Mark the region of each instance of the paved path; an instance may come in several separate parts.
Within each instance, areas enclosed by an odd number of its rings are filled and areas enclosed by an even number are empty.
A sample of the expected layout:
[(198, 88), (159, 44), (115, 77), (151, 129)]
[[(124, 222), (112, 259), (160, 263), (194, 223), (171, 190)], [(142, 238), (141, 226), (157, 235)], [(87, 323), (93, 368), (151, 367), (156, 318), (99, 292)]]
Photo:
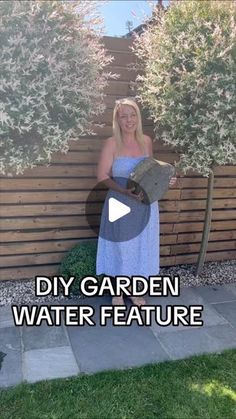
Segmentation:
[[(219, 352), (231, 348), (236, 348), (236, 283), (222, 286), (205, 286), (190, 288), (182, 288), (180, 297), (146, 297), (147, 303), (151, 305), (165, 305), (176, 304), (188, 306), (202, 304), (204, 308), (203, 313), (204, 326), (200, 327), (169, 326), (161, 327), (154, 322), (151, 327), (139, 326), (135, 323), (130, 326), (113, 326), (110, 320), (106, 327), (99, 326), (98, 321), (99, 305), (111, 305), (111, 298), (107, 296), (74, 301), (74, 304), (95, 306), (95, 316), (96, 326), (48, 326), (43, 324), (39, 327), (29, 326), (15, 327), (10, 307), (0, 307), (0, 387), (6, 387), (18, 384), (23, 381), (32, 382), (47, 379), (71, 376), (82, 373), (90, 373), (110, 369), (121, 369), (139, 366), (149, 363), (186, 358), (193, 355), (210, 352)], [(68, 304), (68, 301), (60, 304)]]

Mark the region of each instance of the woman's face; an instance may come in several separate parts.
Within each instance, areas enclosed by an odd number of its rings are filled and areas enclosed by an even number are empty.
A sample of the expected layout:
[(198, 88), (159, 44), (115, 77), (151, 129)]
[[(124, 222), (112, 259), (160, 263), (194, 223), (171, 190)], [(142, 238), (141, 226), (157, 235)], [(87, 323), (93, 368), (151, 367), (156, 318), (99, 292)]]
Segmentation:
[(131, 133), (135, 132), (136, 128), (137, 128), (138, 120), (136, 111), (132, 106), (128, 105), (122, 105), (118, 111), (118, 122), (120, 126), (122, 133)]

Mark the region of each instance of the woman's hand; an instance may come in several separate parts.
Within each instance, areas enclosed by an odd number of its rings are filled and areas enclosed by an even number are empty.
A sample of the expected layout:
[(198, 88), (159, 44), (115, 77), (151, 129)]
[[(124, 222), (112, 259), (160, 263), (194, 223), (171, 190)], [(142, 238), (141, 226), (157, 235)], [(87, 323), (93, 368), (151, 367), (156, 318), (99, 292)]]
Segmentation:
[(133, 191), (135, 190), (135, 187), (129, 189), (125, 189), (125, 192), (124, 190), (125, 195), (127, 195), (140, 201), (142, 201), (144, 197), (143, 193), (141, 190), (139, 194), (135, 194)]
[(169, 182), (169, 187), (171, 187), (175, 185), (177, 181), (177, 177), (171, 177), (171, 178)]

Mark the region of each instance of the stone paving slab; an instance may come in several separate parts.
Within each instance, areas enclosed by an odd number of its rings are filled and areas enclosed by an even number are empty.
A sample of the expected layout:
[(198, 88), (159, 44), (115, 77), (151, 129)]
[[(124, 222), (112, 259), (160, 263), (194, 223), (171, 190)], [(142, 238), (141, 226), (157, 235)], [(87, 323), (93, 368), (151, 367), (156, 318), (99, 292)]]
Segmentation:
[[(89, 298), (90, 303), (95, 309), (95, 314), (94, 319), (97, 326), (67, 327), (67, 329), (71, 344), (81, 372), (91, 373), (111, 369), (122, 369), (130, 367), (140, 366), (148, 363), (164, 361), (170, 359), (168, 355), (162, 347), (148, 327), (132, 325), (130, 326), (115, 326), (109, 321), (105, 327), (99, 325), (99, 304), (110, 305), (111, 301), (110, 297), (104, 297), (100, 298)], [(82, 300), (82, 304), (86, 304), (86, 300)]]
[[(236, 283), (231, 283), (229, 284), (225, 284), (224, 287), (226, 290), (232, 293), (236, 296)], [(236, 272), (235, 275), (236, 277)]]
[(145, 295), (145, 299), (148, 305), (149, 304), (167, 305), (178, 305), (176, 304), (187, 305), (194, 304), (196, 305), (206, 303), (202, 297), (195, 291), (195, 288), (191, 287), (184, 287), (180, 289), (180, 295), (178, 296), (174, 296), (170, 295), (166, 296), (155, 296)]
[(111, 369), (122, 369), (130, 367), (140, 366), (148, 363), (164, 361), (169, 359), (168, 354), (163, 349), (161, 345), (155, 338), (149, 329), (145, 327), (133, 326), (113, 326), (110, 324), (105, 327), (97, 326), (89, 328), (85, 327), (81, 328), (77, 327), (70, 328), (68, 331), (73, 351), (77, 360), (81, 372), (89, 373), (94, 372)]
[[(218, 311), (216, 311), (213, 304), (208, 304), (194, 289), (189, 287), (181, 288), (181, 294), (177, 297), (170, 296), (164, 297), (157, 297), (145, 296), (147, 304), (152, 305), (160, 305), (164, 308), (168, 305), (183, 305), (187, 306), (194, 305), (202, 305), (203, 307), (201, 319), (203, 320), (205, 326), (212, 326), (224, 324), (228, 324), (228, 320), (221, 315)], [(168, 325), (170, 326), (162, 326), (158, 325), (155, 321), (154, 316), (152, 316), (152, 327), (153, 332), (158, 333), (176, 332), (189, 329), (193, 330), (199, 328), (196, 326), (185, 326), (181, 324), (178, 326)]]
[(204, 328), (207, 334), (217, 340), (218, 343), (220, 347), (221, 352), (222, 351), (226, 349), (231, 349), (236, 348), (236, 328), (231, 326), (230, 324), (226, 325), (220, 325)]
[[(0, 307), (0, 351), (7, 354), (3, 360), (0, 372), (0, 387), (6, 387), (17, 384), (24, 380), (34, 382), (47, 379), (67, 377), (81, 373), (91, 373), (111, 369), (121, 369), (139, 366), (149, 363), (175, 359), (180, 359), (199, 354), (213, 352), (221, 352), (226, 349), (236, 348), (236, 284), (229, 284), (222, 286), (187, 287), (181, 288), (181, 295), (177, 297), (155, 297), (145, 296), (147, 304), (154, 305), (197, 305), (201, 304), (204, 306), (203, 313), (204, 327), (198, 327), (173, 326), (161, 327), (153, 322), (152, 327), (140, 326), (135, 322), (130, 326), (112, 326), (112, 320), (108, 320), (107, 326), (103, 327), (99, 325), (99, 313), (100, 305), (111, 305), (112, 301), (110, 296), (96, 297), (70, 300), (66, 299), (55, 304), (67, 305), (89, 305), (95, 308), (95, 318), (96, 326), (53, 326), (49, 327), (44, 323), (39, 327), (31, 326), (15, 327), (10, 306), (6, 307)], [(126, 298), (125, 302), (129, 307), (130, 303)]]
[(14, 327), (9, 327), (5, 328), (0, 328), (0, 351), (7, 355), (3, 357), (2, 364), (0, 371), (0, 387), (7, 387), (18, 384), (22, 381), (22, 372), (21, 349), (20, 330)]
[(68, 346), (68, 340), (64, 330), (64, 326), (49, 326), (43, 322), (40, 326), (22, 326), (22, 337), (24, 350), (27, 351), (35, 349), (54, 348), (52, 347)]
[(231, 325), (236, 327), (236, 301), (232, 302), (224, 303), (218, 303), (213, 305), (215, 310), (228, 321)]
[(62, 378), (79, 374), (79, 369), (70, 346), (65, 347), (59, 347), (40, 349), (27, 351), (23, 353), (23, 379), (31, 383), (47, 379)]
[(175, 326), (171, 324), (167, 326), (161, 326), (158, 324), (153, 320), (152, 323), (151, 328), (154, 333), (167, 333), (169, 332), (174, 333), (178, 332), (182, 330), (192, 330), (205, 327), (208, 326), (215, 326), (219, 325), (228, 324), (228, 321), (223, 317), (215, 310), (208, 305), (204, 304), (203, 307), (201, 318), (202, 321), (203, 319), (203, 326), (185, 326), (182, 324), (177, 325), (179, 326)]
[(231, 301), (236, 300), (236, 295), (222, 285), (216, 285), (212, 286), (201, 286), (193, 288), (195, 293), (200, 295), (203, 299), (205, 301), (208, 303), (218, 303)]
[(11, 308), (11, 306), (1, 306), (0, 309), (0, 328), (2, 328), (14, 326), (14, 322), (12, 313)]
[[(219, 325), (215, 326), (206, 328), (200, 328), (193, 330), (184, 330), (174, 333), (164, 333), (158, 334), (157, 338), (162, 344), (165, 349), (169, 354), (172, 359), (183, 359), (195, 355), (199, 355), (205, 353), (216, 352), (220, 352), (225, 349), (236, 348), (236, 344), (235, 340), (230, 343), (230, 339), (232, 336), (234, 331), (231, 330), (229, 325)], [(223, 338), (227, 336), (227, 340), (225, 343)], [(219, 336), (222, 332), (222, 337)]]

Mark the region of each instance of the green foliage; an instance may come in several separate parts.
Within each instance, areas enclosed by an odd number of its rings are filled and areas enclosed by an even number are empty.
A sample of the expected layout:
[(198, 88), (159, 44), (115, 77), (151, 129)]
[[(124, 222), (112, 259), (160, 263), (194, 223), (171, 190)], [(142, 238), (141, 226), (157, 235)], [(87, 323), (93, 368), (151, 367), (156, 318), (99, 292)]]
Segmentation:
[(37, 164), (44, 164), (50, 161), (52, 153), (57, 151), (68, 152), (68, 141), (86, 134), (93, 134), (92, 127), (93, 120), (105, 110), (103, 89), (107, 85), (108, 79), (117, 76), (103, 72), (104, 67), (113, 59), (106, 55), (102, 45), (99, 26), (102, 22), (96, 14), (97, 2), (85, 2), (81, 0), (71, 2), (65, 1), (8, 1), (0, 2), (0, 39), (1, 43), (0, 62), (0, 173), (9, 175), (21, 173), (28, 167), (33, 167)]
[(185, 173), (191, 169), (208, 177), (212, 167), (236, 162), (236, 120), (235, 116), (236, 100), (236, 2), (210, 1), (183, 1), (173, 2), (166, 12), (160, 9), (155, 12), (153, 19), (143, 34), (135, 37), (133, 50), (139, 59), (138, 69), (141, 68), (142, 74), (137, 77), (136, 89), (141, 103), (149, 110), (149, 115), (154, 121), (155, 137), (176, 148), (181, 153), (180, 161), (175, 165)]
[[(69, 418), (74, 419), (140, 419), (235, 419), (235, 379), (236, 349), (213, 354), (205, 354), (185, 359), (154, 363), (137, 368), (132, 367), (121, 370), (104, 371), (94, 374), (87, 374), (81, 373), (77, 376), (60, 379), (46, 380), (36, 383), (25, 383), (6, 389), (0, 389), (1, 409), (1, 419), (65, 419)], [(140, 340), (136, 339), (132, 346), (127, 344), (127, 339), (133, 337), (118, 332), (119, 328), (115, 327), (108, 331), (103, 328), (96, 328), (97, 334), (91, 326), (85, 337), (81, 336), (81, 350), (88, 351), (87, 357), (91, 357), (93, 353), (89, 347), (94, 344), (94, 333), (98, 340), (97, 357), (109, 357), (113, 350), (120, 351), (120, 357), (115, 358), (118, 365), (119, 359), (127, 356), (131, 366), (133, 359), (132, 355), (134, 351), (151, 351), (148, 347), (144, 332), (148, 335), (149, 331), (136, 327), (136, 333)], [(99, 340), (104, 341), (103, 346)]]
[[(97, 242), (93, 240), (82, 241), (70, 250), (66, 255), (60, 266), (60, 275), (62, 275), (66, 278), (69, 278), (71, 276), (75, 276), (76, 278), (72, 285), (70, 289), (73, 294), (78, 294), (79, 290), (79, 284), (81, 279), (86, 276), (96, 276), (96, 262), (97, 246)], [(99, 275), (98, 279), (101, 277)]]

